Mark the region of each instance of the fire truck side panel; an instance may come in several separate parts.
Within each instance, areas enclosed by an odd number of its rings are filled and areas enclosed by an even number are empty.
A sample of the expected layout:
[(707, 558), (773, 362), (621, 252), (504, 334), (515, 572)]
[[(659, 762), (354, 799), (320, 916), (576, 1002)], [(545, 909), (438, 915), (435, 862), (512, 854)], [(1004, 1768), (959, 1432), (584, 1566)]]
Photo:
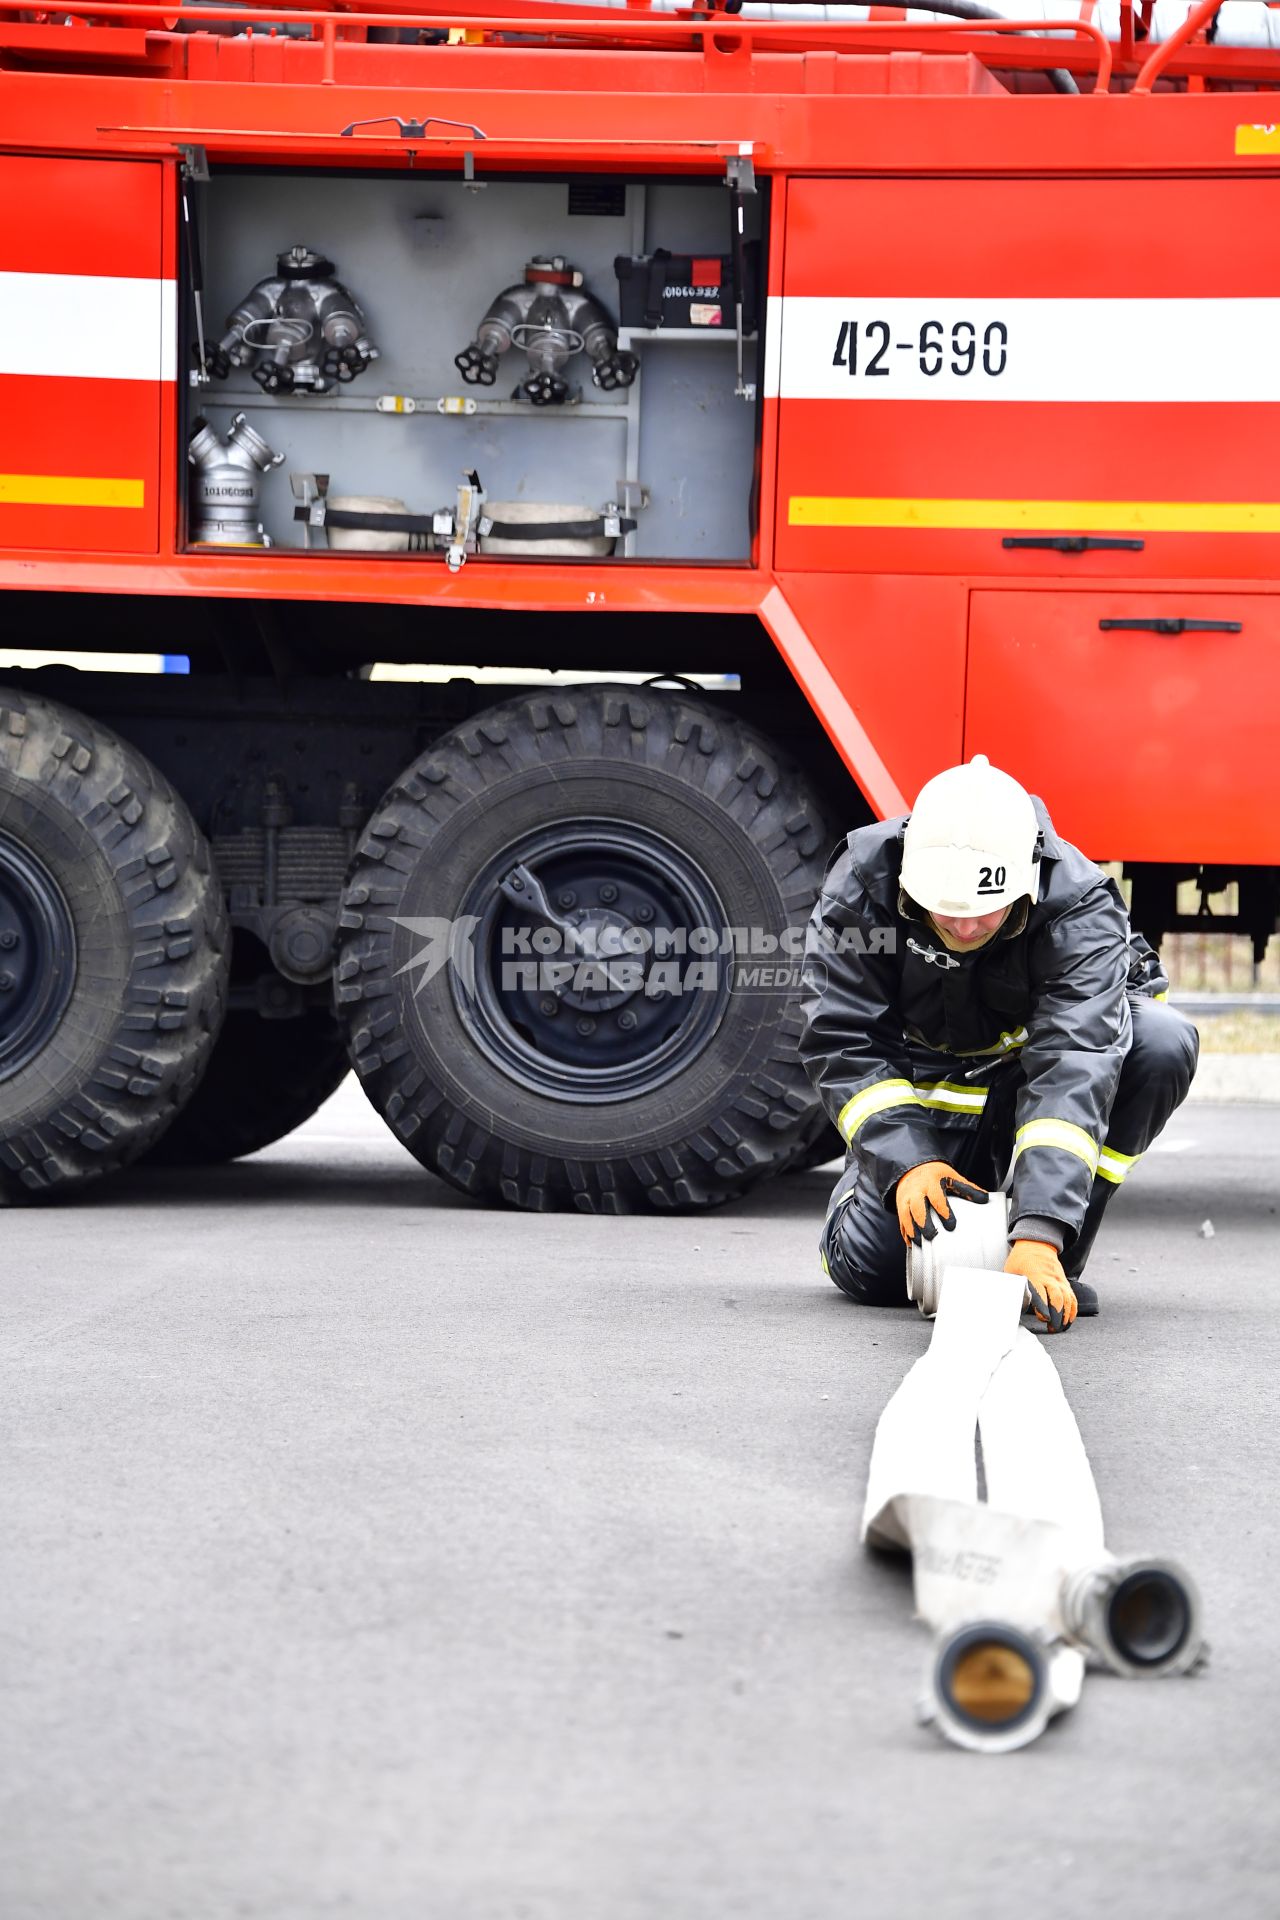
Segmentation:
[[(909, 806), (922, 783), (941, 766), (958, 761), (963, 744), (967, 589), (962, 581), (881, 574), (833, 578), (832, 574), (780, 574), (780, 590), (832, 683), (810, 682), (798, 657), (789, 660), (851, 772), (878, 813), (891, 814)], [(774, 634), (785, 655), (787, 634), (779, 626)], [(888, 779), (880, 777), (876, 762), (882, 762)]]
[(163, 181), (160, 163), (71, 160), (5, 155), (0, 167), (0, 548), (132, 554), (156, 553), (160, 520), (161, 396), (173, 383), (174, 283), (163, 258)]
[(1277, 230), (1280, 181), (1246, 178), (802, 180), (790, 184), (782, 334), (778, 564), (788, 569), (1060, 574), (1052, 537), (1076, 534), (1112, 542), (1076, 555), (1081, 577), (1274, 577), (1280, 570), (1280, 510), (1273, 451), (1280, 433), (1280, 361), (1265, 348), (1280, 326), (1280, 251), (1258, 239)]
[(1274, 676), (1280, 656), (1280, 598), (1228, 591), (1163, 592), (981, 591), (972, 596), (964, 753), (984, 752), (1047, 799), (1058, 828), (1097, 857), (1159, 861), (1172, 844), (1191, 862), (1267, 864), (1279, 857), (1280, 779), (1277, 770)]

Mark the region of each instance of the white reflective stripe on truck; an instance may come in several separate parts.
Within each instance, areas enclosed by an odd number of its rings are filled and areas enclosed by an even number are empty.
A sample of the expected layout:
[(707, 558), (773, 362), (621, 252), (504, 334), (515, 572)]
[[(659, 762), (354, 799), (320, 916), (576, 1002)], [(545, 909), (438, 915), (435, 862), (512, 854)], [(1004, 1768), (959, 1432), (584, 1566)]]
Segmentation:
[(4, 271), (0, 273), (0, 375), (31, 377), (161, 381), (176, 378), (176, 281), (169, 279)]
[(886, 296), (864, 294), (846, 297), (789, 295), (768, 304), (769, 359), (781, 334), (778, 391), (784, 400), (1240, 403), (1280, 402), (1280, 354), (1250, 354), (1243, 343), (1280, 339), (1280, 298), (1072, 298)]

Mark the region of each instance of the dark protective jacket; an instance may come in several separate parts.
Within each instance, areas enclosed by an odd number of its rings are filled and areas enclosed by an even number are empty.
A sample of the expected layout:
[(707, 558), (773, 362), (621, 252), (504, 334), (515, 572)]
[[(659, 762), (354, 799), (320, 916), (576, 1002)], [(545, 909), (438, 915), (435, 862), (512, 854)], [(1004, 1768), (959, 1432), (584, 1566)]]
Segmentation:
[(1015, 1058), (1021, 1066), (1014, 1129), (1009, 1219), (1056, 1221), (1069, 1247), (1083, 1222), (1131, 1029), (1127, 991), (1151, 992), (1168, 985), (1146, 940), (1131, 934), (1124, 902), (1114, 881), (1056, 833), (1039, 799), (1039, 898), (1016, 904), (994, 940), (969, 954), (950, 953), (900, 886), (905, 816), (854, 830), (829, 868), (807, 935), (802, 1059), (828, 1113), (889, 1207), (901, 1174), (929, 1160), (949, 1160), (954, 1127), (979, 1125), (991, 1080)]

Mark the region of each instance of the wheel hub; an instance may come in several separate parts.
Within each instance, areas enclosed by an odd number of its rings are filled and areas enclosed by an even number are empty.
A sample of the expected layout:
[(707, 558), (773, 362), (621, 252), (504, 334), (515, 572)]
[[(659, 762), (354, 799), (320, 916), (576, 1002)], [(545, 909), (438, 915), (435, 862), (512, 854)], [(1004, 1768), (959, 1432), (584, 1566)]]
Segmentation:
[(0, 832), (0, 1080), (7, 1079), (24, 1067), (44, 1048), (59, 1023), (69, 1001), (75, 977), (75, 934), (66, 900), (52, 873), (25, 846)]
[[(727, 966), (718, 948), (724, 913), (706, 875), (683, 850), (638, 826), (574, 821), (530, 837), (479, 878), (466, 904), (477, 916), (475, 991), (467, 991), (453, 975), (461, 1014), (478, 1044), (508, 1075), (530, 1089), (575, 1103), (639, 1097), (687, 1067), (718, 1027), (728, 996)], [(499, 883), (513, 868), (525, 878), (521, 887)]]
[(559, 990), (562, 1005), (593, 1015), (614, 1011), (643, 991), (643, 983), (638, 979), (631, 985), (636, 971), (627, 964), (639, 955), (628, 952), (628, 939), (635, 933), (634, 923), (621, 913), (605, 908), (572, 910), (565, 916), (576, 932), (583, 965), (575, 971), (575, 982)]

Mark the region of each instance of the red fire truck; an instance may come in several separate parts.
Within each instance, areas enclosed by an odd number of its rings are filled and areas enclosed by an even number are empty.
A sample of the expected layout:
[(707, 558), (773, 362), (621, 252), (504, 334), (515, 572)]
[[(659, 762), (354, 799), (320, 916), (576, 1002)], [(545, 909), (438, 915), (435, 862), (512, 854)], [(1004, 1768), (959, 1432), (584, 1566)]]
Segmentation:
[(1132, 879), (1134, 920), (1154, 941), (1178, 925), (1178, 883), (1237, 889), (1229, 925), (1263, 948), (1276, 926), (1280, 853), (1280, 504), (1274, 480), (1280, 411), (1280, 19), (1265, 5), (1072, 4), (997, 20), (968, 4), (813, 8), (468, 0), (449, 13), (105, 1), (76, 12), (0, 4), (0, 592), (13, 653), (182, 655), (185, 674), (13, 667), (0, 690), (0, 1194), (55, 1197), (142, 1157), (194, 1164), (245, 1154), (290, 1130), (354, 1067), (374, 1107), (421, 1163), (481, 1200), (601, 1212), (710, 1205), (835, 1146), (796, 1061), (798, 942), (831, 848), (857, 820), (904, 811), (929, 773), (980, 750), (1044, 797), (1060, 831)]

